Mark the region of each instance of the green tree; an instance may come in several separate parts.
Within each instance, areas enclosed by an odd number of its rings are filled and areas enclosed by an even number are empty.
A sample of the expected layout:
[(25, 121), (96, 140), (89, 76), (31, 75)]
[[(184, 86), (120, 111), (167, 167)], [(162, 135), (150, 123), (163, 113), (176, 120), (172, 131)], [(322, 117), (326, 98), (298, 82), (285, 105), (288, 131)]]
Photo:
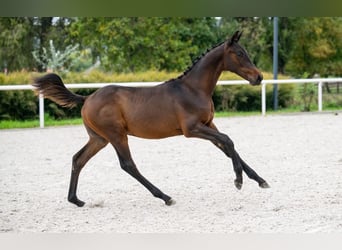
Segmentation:
[(70, 45), (68, 45), (65, 49), (65, 51), (61, 51), (57, 50), (56, 49), (53, 43), (53, 40), (50, 40), (49, 44), (49, 48), (47, 50), (44, 46), (43, 48), (43, 52), (41, 56), (42, 59), (40, 59), (36, 50), (32, 53), (35, 60), (45, 68), (48, 70), (55, 71), (64, 71), (68, 70), (71, 66), (73, 62), (72, 63), (72, 58), (75, 59), (73, 56), (74, 52), (78, 54), (77, 47), (78, 49), (78, 44), (74, 46)]
[[(6, 68), (11, 71), (15, 71), (24, 69), (29, 70), (37, 69), (39, 71), (45, 71), (44, 65), (47, 63), (43, 57), (43, 48), (49, 46), (49, 41), (53, 40), (57, 49), (63, 51), (67, 46), (65, 42), (69, 36), (68, 26), (75, 20), (71, 18), (35, 17), (0, 17), (0, 69)], [(33, 58), (32, 53), (34, 50), (40, 60), (38, 62)]]
[(54, 43), (54, 48), (58, 51), (67, 51), (71, 45), (67, 43), (69, 35), (69, 27), (74, 20), (74, 18), (56, 17), (35, 17), (33, 23), (34, 24), (32, 28), (34, 32), (35, 41), (35, 45), (34, 52), (36, 56), (36, 60), (37, 66), (38, 71), (45, 71), (47, 70), (46, 66), (49, 64), (48, 59), (46, 56), (46, 51), (44, 51), (44, 48), (51, 48), (50, 41), (52, 40)]
[(32, 57), (30, 54), (33, 49), (34, 42), (33, 29), (32, 31), (33, 23), (33, 18), (19, 17), (8, 18), (6, 17), (0, 17), (0, 68), (2, 72), (5, 68), (10, 71), (14, 71), (24, 69), (22, 68), (31, 69), (34, 65), (31, 59)]
[(336, 76), (342, 76), (342, 17), (328, 17), (320, 18), (316, 17), (314, 18), (295, 18), (292, 20), (293, 24), (292, 32), (293, 38), (292, 37), (293, 45), (289, 51), (289, 56), (286, 68), (287, 72), (293, 75), (301, 77), (305, 74), (311, 77), (318, 73), (321, 77)]
[[(45, 71), (48, 62), (44, 54), (44, 49), (49, 47), (49, 41), (53, 39), (55, 50), (60, 51), (67, 51), (67, 46), (79, 44), (83, 56), (76, 57), (80, 62), (72, 70), (80, 70), (90, 66), (89, 57), (94, 65), (99, 60), (103, 68), (108, 71), (125, 72), (133, 72), (151, 69), (173, 71), (183, 71), (193, 60), (207, 49), (230, 36), (237, 30), (243, 31), (241, 42), (246, 48), (255, 64), (264, 71), (272, 71), (273, 45), (273, 23), (271, 17), (224, 17), (220, 19), (210, 17), (194, 18), (174, 17), (170, 18), (154, 17), (80, 18), (60, 17), (0, 17), (0, 70), (7, 68), (11, 71), (23, 69)], [(340, 76), (342, 72), (342, 17), (320, 18), (280, 17), (279, 22), (279, 72), (298, 76), (319, 74), (323, 77), (333, 75)], [(38, 59), (34, 59), (32, 55), (33, 50)]]
[(148, 17), (122, 17), (120, 18), (80, 18), (72, 24), (70, 32), (73, 40), (78, 42), (84, 48), (91, 48), (94, 63), (99, 57), (103, 66), (108, 70), (112, 70), (121, 72), (130, 71), (141, 71), (153, 68), (159, 70), (182, 70), (191, 63), (191, 59), (210, 46), (217, 41), (217, 30), (215, 18), (170, 18)]

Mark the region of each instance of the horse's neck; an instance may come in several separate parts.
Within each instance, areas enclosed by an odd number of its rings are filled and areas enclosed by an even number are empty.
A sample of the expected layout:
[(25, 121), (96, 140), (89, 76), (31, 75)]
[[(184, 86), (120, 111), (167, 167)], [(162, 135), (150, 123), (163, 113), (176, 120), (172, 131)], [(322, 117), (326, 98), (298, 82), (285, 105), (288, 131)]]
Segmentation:
[(210, 51), (198, 61), (190, 71), (186, 74), (185, 79), (186, 84), (190, 85), (194, 89), (204, 92), (208, 95), (212, 95), (217, 82), (222, 72), (223, 68), (223, 45), (222, 45), (215, 48)]

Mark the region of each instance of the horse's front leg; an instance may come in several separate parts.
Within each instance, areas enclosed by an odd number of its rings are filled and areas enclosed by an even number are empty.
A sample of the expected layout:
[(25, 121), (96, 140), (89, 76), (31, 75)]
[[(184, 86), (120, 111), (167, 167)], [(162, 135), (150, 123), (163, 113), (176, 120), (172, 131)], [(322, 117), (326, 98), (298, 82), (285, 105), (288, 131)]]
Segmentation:
[[(249, 178), (254, 180), (258, 183), (261, 188), (268, 188), (270, 187), (267, 182), (256, 173), (239, 155), (239, 159), (241, 163), (244, 172), (245, 172)], [(219, 131), (218, 130), (214, 123), (212, 121), (211, 124), (208, 126), (211, 128), (217, 131)], [(220, 146), (214, 143), (214, 145), (221, 149)]]
[(233, 141), (226, 135), (216, 130), (215, 128), (209, 127), (201, 123), (197, 123), (196, 125), (190, 126), (183, 130), (186, 137), (195, 137), (208, 140), (210, 141), (223, 151), (228, 157), (232, 159), (233, 167), (236, 177), (234, 183), (237, 189), (241, 189), (243, 181), (242, 174), (243, 168), (242, 163), (239, 156), (234, 147)]

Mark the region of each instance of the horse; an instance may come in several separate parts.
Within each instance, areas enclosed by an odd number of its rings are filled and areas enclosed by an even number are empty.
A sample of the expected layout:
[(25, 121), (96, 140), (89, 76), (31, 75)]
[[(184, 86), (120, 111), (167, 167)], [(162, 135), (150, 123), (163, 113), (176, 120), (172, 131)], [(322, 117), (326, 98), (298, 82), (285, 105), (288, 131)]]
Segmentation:
[(84, 125), (89, 136), (88, 142), (72, 158), (72, 166), (68, 197), (68, 201), (80, 207), (84, 206), (85, 202), (77, 198), (77, 189), (80, 172), (89, 160), (109, 143), (113, 146), (117, 154), (121, 168), (133, 177), (151, 192), (153, 196), (164, 201), (166, 205), (175, 204), (175, 200), (160, 190), (141, 174), (132, 158), (128, 143), (128, 136), (134, 136), (147, 139), (159, 139), (174, 136), (183, 135), (187, 138), (199, 138), (210, 141), (228, 157), (231, 158), (236, 178), (234, 182), (237, 189), (241, 189), (243, 181), (242, 173), (245, 172), (248, 177), (256, 181), (261, 188), (269, 188), (268, 183), (255, 172), (239, 155), (235, 149), (233, 141), (226, 134), (219, 132), (213, 121), (214, 115), (214, 105), (212, 99), (212, 95), (220, 75), (224, 71), (230, 71), (244, 78), (252, 85), (259, 85), (263, 79), (262, 73), (251, 61), (245, 49), (239, 43), (242, 32), (236, 31), (232, 37), (206, 51), (185, 71), (178, 78), (172, 79), (152, 87), (130, 87), (109, 85), (99, 89), (88, 96), (78, 95), (69, 91), (65, 86), (61, 78), (56, 73), (51, 73), (35, 78), (32, 84), (36, 92), (64, 107), (72, 108), (78, 105), (83, 105), (81, 112)]

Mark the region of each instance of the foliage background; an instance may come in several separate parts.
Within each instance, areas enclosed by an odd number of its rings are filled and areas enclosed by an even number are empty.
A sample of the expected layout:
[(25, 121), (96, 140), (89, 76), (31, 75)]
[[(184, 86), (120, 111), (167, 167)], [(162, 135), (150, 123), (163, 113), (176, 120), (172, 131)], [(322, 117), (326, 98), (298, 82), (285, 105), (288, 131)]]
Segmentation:
[[(79, 52), (77, 58), (71, 58), (74, 64), (69, 70), (74, 71), (83, 71), (98, 61), (102, 70), (112, 72), (136, 72), (150, 70), (183, 71), (199, 55), (219, 42), (223, 41), (237, 30), (241, 30), (244, 34), (241, 41), (258, 67), (265, 71), (272, 71), (273, 33), (273, 17), (201, 17), (195, 18), (173, 17), (39, 17), (0, 17), (0, 67), (1, 71), (7, 70), (11, 72), (24, 69), (28, 71), (46, 71), (46, 60), (43, 49), (48, 47), (51, 39), (57, 51), (64, 52), (68, 46), (78, 46)], [(279, 17), (279, 73), (295, 76), (301, 76), (305, 73), (309, 77), (318, 74), (323, 77), (342, 75), (342, 17)], [(34, 59), (33, 52), (39, 56), (40, 62)], [(65, 67), (67, 70), (71, 61), (65, 61)]]

